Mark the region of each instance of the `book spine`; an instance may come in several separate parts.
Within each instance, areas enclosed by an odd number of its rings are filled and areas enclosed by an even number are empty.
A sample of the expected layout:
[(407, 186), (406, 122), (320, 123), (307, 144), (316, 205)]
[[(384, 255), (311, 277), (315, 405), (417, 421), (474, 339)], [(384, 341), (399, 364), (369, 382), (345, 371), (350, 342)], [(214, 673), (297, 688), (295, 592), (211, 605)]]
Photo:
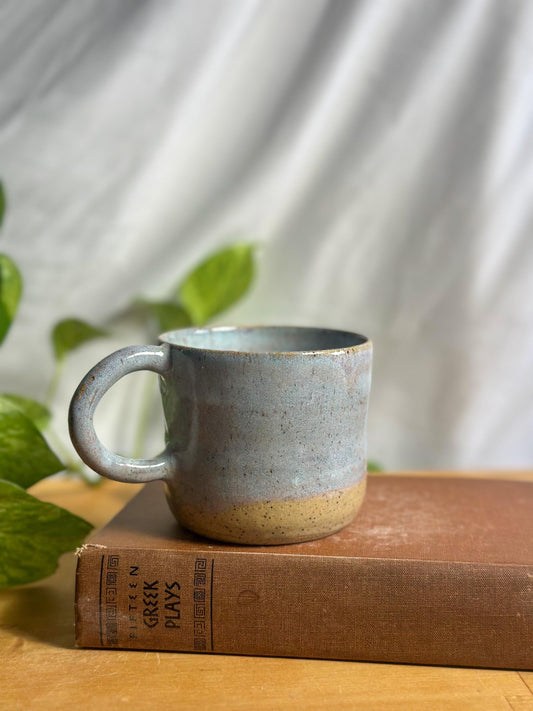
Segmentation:
[(76, 595), (76, 644), (82, 647), (92, 647), (320, 658), (352, 660), (525, 669), (533, 669), (533, 568), (526, 566), (369, 559), (218, 551), (180, 552), (102, 548), (89, 545), (79, 554)]

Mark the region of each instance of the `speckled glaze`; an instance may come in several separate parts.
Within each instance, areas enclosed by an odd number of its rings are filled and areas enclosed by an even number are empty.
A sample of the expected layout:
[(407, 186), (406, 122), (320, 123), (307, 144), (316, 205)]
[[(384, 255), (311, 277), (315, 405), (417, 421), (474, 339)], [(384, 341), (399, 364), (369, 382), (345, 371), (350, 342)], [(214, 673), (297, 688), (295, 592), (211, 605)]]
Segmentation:
[[(337, 531), (352, 520), (363, 501), (366, 478), (366, 424), (371, 372), (372, 345), (366, 338), (352, 333), (322, 329), (287, 327), (240, 328), (221, 327), (212, 329), (186, 329), (161, 335), (159, 346), (131, 346), (113, 354), (94, 367), (80, 384), (72, 400), (69, 419), (72, 440), (82, 459), (98, 473), (119, 481), (140, 482), (163, 478), (170, 507), (182, 525), (200, 534), (225, 541), (258, 544), (279, 544), (319, 538)], [(94, 411), (102, 395), (123, 375), (143, 368), (159, 373), (166, 424), (166, 450), (154, 460), (131, 460), (108, 451), (98, 440), (92, 423)]]

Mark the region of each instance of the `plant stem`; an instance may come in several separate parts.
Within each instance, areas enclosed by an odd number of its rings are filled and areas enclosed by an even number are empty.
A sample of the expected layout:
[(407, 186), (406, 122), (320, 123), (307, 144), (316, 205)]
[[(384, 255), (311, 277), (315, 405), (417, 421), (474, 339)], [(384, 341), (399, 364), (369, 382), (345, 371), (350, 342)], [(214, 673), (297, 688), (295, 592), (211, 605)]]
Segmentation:
[(99, 483), (99, 480), (92, 479), (87, 473), (83, 465), (74, 459), (56, 432), (49, 426), (46, 431), (47, 438), (51, 441), (53, 448), (57, 451), (66, 471), (71, 473), (79, 477), (89, 484), (94, 485), (95, 483)]
[(142, 458), (144, 453), (148, 429), (151, 418), (154, 390), (153, 378), (147, 377), (141, 395), (141, 402), (138, 421), (135, 436), (132, 456), (137, 459)]
[(46, 430), (46, 436), (51, 442), (54, 449), (58, 451), (59, 456), (65, 465), (65, 467), (72, 471), (77, 471), (82, 467), (75, 461), (74, 461), (70, 453), (54, 429), (49, 425)]
[(54, 370), (51, 381), (50, 381), (45, 401), (49, 409), (54, 399), (63, 373), (65, 360), (63, 359), (57, 359)]

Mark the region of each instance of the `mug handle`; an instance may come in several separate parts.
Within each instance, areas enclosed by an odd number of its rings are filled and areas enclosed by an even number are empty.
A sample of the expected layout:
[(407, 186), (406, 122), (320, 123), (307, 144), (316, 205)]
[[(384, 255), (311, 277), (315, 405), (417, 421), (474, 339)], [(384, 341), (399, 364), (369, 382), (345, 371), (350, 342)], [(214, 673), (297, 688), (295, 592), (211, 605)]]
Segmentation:
[(80, 383), (73, 396), (69, 410), (69, 428), (72, 441), (81, 459), (96, 472), (113, 480), (131, 483), (141, 483), (166, 478), (173, 469), (173, 458), (168, 448), (155, 458), (146, 460), (129, 458), (111, 452), (100, 442), (94, 428), (93, 418), (96, 407), (107, 390), (126, 374), (141, 370), (153, 371), (163, 377), (170, 373), (170, 348), (167, 343), (160, 346), (130, 346), (119, 350), (106, 357), (90, 370)]

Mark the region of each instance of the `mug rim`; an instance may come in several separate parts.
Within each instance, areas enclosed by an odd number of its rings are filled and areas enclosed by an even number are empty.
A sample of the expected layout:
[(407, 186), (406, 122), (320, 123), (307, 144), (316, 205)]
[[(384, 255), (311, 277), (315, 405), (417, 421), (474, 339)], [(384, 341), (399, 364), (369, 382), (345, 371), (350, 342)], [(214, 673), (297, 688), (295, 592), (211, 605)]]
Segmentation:
[[(288, 356), (311, 355), (328, 355), (343, 354), (348, 352), (361, 351), (372, 348), (372, 341), (362, 334), (344, 329), (337, 329), (324, 327), (293, 325), (236, 325), (234, 326), (195, 326), (165, 331), (158, 336), (159, 342), (181, 350), (202, 351), (220, 354), (228, 354), (252, 356)], [(236, 331), (245, 332), (261, 330), (277, 330), (310, 331), (341, 335), (360, 340), (360, 342), (352, 345), (333, 348), (302, 350), (253, 351), (211, 347), (207, 345), (197, 346), (173, 342), (169, 337), (176, 333), (191, 334)]]

